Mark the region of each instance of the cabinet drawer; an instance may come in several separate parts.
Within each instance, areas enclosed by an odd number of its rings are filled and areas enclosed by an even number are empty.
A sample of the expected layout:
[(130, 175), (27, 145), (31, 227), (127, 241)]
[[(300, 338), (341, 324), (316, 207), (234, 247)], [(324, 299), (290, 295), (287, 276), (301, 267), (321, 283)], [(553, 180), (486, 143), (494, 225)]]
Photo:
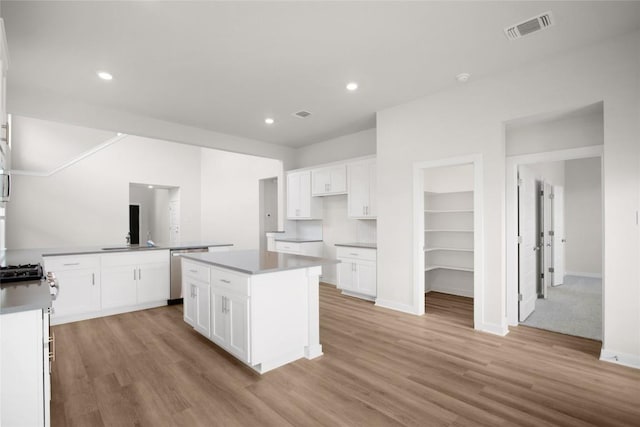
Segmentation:
[(182, 259), (182, 270), (183, 274), (189, 277), (204, 283), (210, 283), (210, 268), (204, 265), (190, 262)]
[(300, 243), (291, 242), (277, 241), (276, 240), (275, 245), (276, 251), (280, 252), (297, 253), (301, 253), (302, 249)]
[(221, 288), (238, 293), (239, 294), (249, 296), (249, 276), (234, 272), (229, 270), (223, 269), (212, 268), (211, 281), (212, 285)]
[(349, 258), (363, 260), (376, 261), (376, 250), (374, 249), (363, 248), (349, 247), (342, 247), (338, 246), (336, 249), (336, 258)]
[(72, 255), (70, 256), (66, 256), (44, 257), (45, 274), (50, 271), (54, 272), (85, 269), (96, 269), (100, 268), (100, 257), (95, 255)]

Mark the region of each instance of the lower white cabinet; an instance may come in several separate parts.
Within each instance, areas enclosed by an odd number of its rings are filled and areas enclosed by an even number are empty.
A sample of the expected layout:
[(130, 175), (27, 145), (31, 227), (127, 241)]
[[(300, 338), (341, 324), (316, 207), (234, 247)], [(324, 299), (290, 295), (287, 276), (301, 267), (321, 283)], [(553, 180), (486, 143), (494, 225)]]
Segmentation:
[(54, 272), (58, 281), (59, 290), (58, 295), (52, 306), (52, 319), (68, 316), (72, 316), (99, 311), (101, 307), (101, 290), (100, 257), (96, 255), (80, 255), (72, 256), (44, 257), (44, 272)]
[(170, 286), (169, 281), (169, 252), (164, 251), (154, 251), (130, 253), (123, 253), (102, 255), (102, 308), (106, 309), (130, 306), (160, 301), (166, 301), (169, 297)]
[(211, 339), (217, 344), (224, 348), (245, 363), (249, 363), (249, 355), (248, 351), (249, 343), (249, 325), (248, 316), (249, 300), (248, 296), (230, 292), (223, 288), (214, 286), (212, 289), (212, 316)]
[(374, 299), (377, 294), (377, 276), (376, 253), (376, 249), (346, 247), (337, 247), (337, 257), (341, 262), (338, 266), (338, 283), (337, 287), (347, 294), (360, 297), (367, 299)]
[(11, 313), (0, 315), (0, 334), (2, 341), (0, 348), (0, 413), (0, 426), (50, 426), (50, 400), (51, 396), (49, 347), (51, 342), (49, 338), (49, 315), (48, 310), (39, 310)]
[(55, 273), (59, 288), (58, 295), (52, 306), (52, 323), (57, 324), (107, 315), (165, 304), (169, 298), (170, 288), (170, 262), (168, 250), (147, 250), (103, 254), (52, 256), (44, 256), (44, 271)]

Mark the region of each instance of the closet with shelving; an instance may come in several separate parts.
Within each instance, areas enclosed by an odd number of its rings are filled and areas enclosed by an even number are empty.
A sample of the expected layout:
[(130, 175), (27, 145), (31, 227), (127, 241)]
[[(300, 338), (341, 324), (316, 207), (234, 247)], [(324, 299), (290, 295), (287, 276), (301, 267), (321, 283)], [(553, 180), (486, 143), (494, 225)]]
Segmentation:
[[(473, 185), (473, 166), (469, 165), (464, 167), (456, 166), (445, 172), (439, 170), (425, 171), (425, 189), (429, 189), (424, 194), (424, 222), (425, 244), (424, 248), (425, 264), (425, 292), (433, 291), (468, 297), (473, 297), (474, 241), (474, 200)], [(456, 173), (457, 182), (452, 182), (446, 175)]]

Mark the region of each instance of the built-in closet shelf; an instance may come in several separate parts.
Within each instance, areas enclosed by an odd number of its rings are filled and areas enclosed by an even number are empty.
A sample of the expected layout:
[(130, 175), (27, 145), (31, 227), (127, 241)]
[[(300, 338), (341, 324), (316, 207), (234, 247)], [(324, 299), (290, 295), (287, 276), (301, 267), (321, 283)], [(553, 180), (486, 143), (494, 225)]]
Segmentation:
[(474, 252), (474, 249), (460, 248), (449, 248), (440, 247), (436, 248), (428, 248), (424, 249), (424, 252), (443, 251), (463, 252), (467, 252), (471, 253)]
[(455, 229), (426, 229), (425, 231), (426, 233), (433, 232), (446, 232), (465, 233), (473, 233), (474, 231), (475, 230)]
[(454, 213), (472, 213), (475, 211), (471, 210), (425, 210), (425, 213), (441, 214)]
[(438, 269), (457, 270), (455, 271), (474, 272), (473, 268), (464, 267), (456, 266), (434, 265), (431, 265), (433, 266), (427, 266), (425, 269), (426, 272)]

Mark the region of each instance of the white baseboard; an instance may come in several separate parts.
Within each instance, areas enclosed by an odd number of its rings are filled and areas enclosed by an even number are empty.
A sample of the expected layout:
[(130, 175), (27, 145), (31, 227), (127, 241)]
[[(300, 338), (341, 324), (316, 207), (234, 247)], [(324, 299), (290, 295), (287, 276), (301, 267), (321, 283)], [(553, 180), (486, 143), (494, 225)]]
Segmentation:
[(568, 271), (565, 271), (565, 276), (576, 276), (592, 278), (602, 279), (602, 274), (600, 273), (579, 272)]
[(381, 298), (376, 298), (375, 303), (376, 306), (394, 310), (414, 315), (416, 315), (416, 313), (413, 306), (393, 301), (380, 299)]
[(489, 333), (495, 335), (502, 336), (506, 336), (509, 332), (506, 318), (502, 324), (481, 323), (481, 324), (474, 325), (474, 329), (482, 332)]
[(628, 354), (611, 350), (607, 350), (603, 348), (601, 351), (600, 360), (625, 366), (637, 369), (640, 369), (640, 355)]
[(51, 325), (56, 325), (90, 319), (108, 316), (130, 312), (165, 306), (167, 305), (167, 300), (163, 300), (161, 301), (153, 302), (124, 307), (112, 308), (91, 312), (62, 316), (56, 316), (55, 313), (51, 316)]
[(474, 297), (473, 293), (473, 289), (458, 288), (446, 287), (433, 287), (425, 292), (427, 293), (432, 292), (438, 292), (448, 294), (465, 297), (472, 298)]

